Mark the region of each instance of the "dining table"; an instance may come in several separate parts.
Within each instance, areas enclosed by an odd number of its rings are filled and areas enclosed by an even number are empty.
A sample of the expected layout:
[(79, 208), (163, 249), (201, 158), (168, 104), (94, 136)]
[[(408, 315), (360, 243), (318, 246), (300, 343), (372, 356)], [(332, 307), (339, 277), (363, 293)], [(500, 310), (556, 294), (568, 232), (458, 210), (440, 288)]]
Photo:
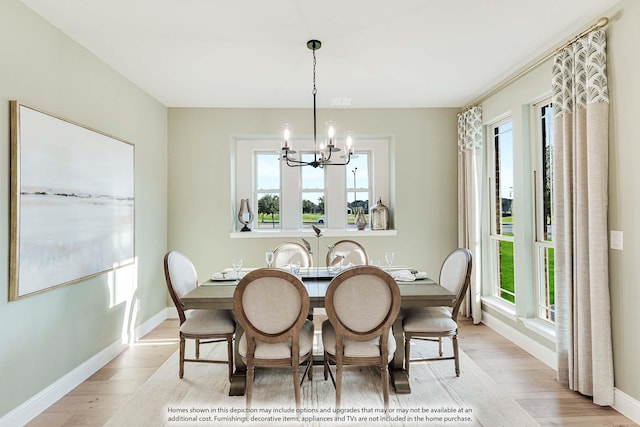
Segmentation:
[[(237, 283), (232, 273), (228, 274), (216, 274), (183, 296), (181, 299), (185, 309), (232, 309), (234, 293)], [(401, 308), (439, 306), (452, 307), (457, 296), (427, 276), (418, 276), (419, 278), (408, 281), (397, 281), (401, 298)], [(405, 367), (405, 356), (404, 337), (402, 325), (402, 309), (393, 324), (393, 333), (396, 343), (396, 351), (390, 367), (390, 373), (391, 381), (396, 393), (402, 394), (411, 393), (408, 376)], [(337, 274), (326, 268), (301, 269), (298, 275), (302, 280), (307, 290), (312, 308), (324, 308), (324, 298), (331, 279)], [(238, 352), (238, 346), (234, 344), (234, 362), (235, 368), (231, 380), (229, 395), (233, 396), (244, 395), (246, 380), (246, 366)], [(240, 337), (243, 331), (238, 323), (236, 329), (236, 337)], [(317, 363), (323, 363), (321, 357)], [(417, 270), (410, 269), (414, 274)]]

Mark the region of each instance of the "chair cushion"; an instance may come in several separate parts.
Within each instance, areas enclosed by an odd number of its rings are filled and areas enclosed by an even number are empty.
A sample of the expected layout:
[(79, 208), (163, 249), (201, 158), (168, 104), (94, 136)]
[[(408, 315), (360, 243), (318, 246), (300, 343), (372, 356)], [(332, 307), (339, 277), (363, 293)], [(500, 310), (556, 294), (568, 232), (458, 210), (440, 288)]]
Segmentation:
[[(357, 341), (345, 338), (343, 347), (344, 355), (350, 357), (376, 357), (380, 356), (380, 340), (378, 338), (368, 341)], [(322, 337), (324, 349), (327, 353), (335, 356), (336, 352), (336, 335), (332, 324), (327, 319), (322, 324)], [(388, 352), (389, 360), (392, 359), (396, 349), (396, 342), (390, 327), (388, 342)]]
[(360, 274), (347, 278), (336, 290), (333, 299), (333, 304), (336, 315), (341, 322), (351, 330), (361, 333), (366, 333), (378, 327), (386, 318), (392, 304), (392, 295), (388, 285), (383, 278), (368, 274)]
[(412, 308), (404, 310), (403, 329), (405, 332), (416, 333), (424, 332), (427, 336), (429, 332), (454, 332), (457, 328), (457, 324), (451, 317), (451, 311), (445, 307), (427, 307), (425, 308)]
[(185, 334), (194, 335), (227, 334), (235, 332), (235, 322), (231, 310), (198, 309), (186, 312), (187, 317), (185, 321), (180, 327), (180, 331)]
[(268, 277), (256, 277), (252, 282), (247, 285), (242, 296), (242, 307), (248, 321), (258, 330), (266, 334), (278, 334), (289, 329), (299, 319), (302, 302), (300, 293), (294, 284), (280, 277)]
[[(257, 341), (256, 345), (255, 354), (255, 359), (283, 359), (291, 357), (291, 340), (278, 343), (266, 343)], [(314, 332), (314, 326), (312, 321), (306, 320), (301, 329), (299, 343), (299, 353), (300, 357), (304, 356), (312, 351)], [(243, 333), (239, 341), (238, 348), (238, 352), (244, 359), (247, 354), (247, 343), (246, 334)]]

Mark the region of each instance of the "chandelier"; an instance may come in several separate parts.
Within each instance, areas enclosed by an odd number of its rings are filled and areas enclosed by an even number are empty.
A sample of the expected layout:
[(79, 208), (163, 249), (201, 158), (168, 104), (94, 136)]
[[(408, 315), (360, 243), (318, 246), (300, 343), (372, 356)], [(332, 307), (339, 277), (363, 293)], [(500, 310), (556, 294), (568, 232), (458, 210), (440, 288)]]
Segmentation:
[(335, 130), (332, 122), (327, 122), (328, 128), (326, 141), (319, 145), (317, 138), (316, 95), (317, 94), (316, 83), (316, 52), (321, 46), (321, 42), (317, 40), (308, 40), (307, 47), (313, 51), (313, 140), (314, 143), (313, 161), (302, 161), (301, 157), (297, 159), (291, 156), (297, 152), (292, 149), (290, 138), (290, 132), (288, 124), (284, 125), (284, 132), (281, 150), (281, 159), (285, 161), (288, 166), (293, 167), (311, 166), (315, 168), (333, 165), (345, 165), (349, 163), (352, 157), (356, 157), (354, 154), (352, 137), (350, 132), (347, 133), (345, 141), (345, 154), (340, 156), (342, 160), (337, 162), (332, 160), (332, 154), (342, 150), (336, 146)]

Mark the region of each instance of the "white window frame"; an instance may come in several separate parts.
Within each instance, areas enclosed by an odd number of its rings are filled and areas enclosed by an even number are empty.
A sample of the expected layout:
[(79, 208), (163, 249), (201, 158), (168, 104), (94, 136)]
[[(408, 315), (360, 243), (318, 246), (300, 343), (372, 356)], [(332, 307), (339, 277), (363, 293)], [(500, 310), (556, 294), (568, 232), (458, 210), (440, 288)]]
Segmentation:
[[(260, 219), (258, 212), (258, 201), (263, 197), (262, 194), (273, 194), (277, 195), (279, 200), (282, 198), (281, 183), (278, 184), (278, 188), (265, 188), (258, 190), (258, 177), (255, 172), (252, 175), (255, 199), (255, 203), (250, 204), (255, 216), (254, 220), (252, 223), (253, 227), (258, 228), (257, 223)], [(277, 161), (277, 153), (274, 153), (273, 150), (253, 150), (252, 155), (252, 170), (256, 172), (257, 164), (256, 160), (259, 155), (274, 155), (274, 161)], [(281, 229), (279, 221), (277, 227), (271, 227), (271, 229)], [(278, 213), (278, 217), (280, 217), (280, 210)]]
[[(234, 146), (232, 152), (236, 155), (232, 159), (232, 221), (231, 233), (232, 237), (259, 237), (260, 233), (271, 236), (275, 233), (291, 236), (303, 231), (308, 233), (310, 227), (302, 227), (301, 183), (300, 168), (288, 166), (281, 161), (280, 216), (280, 228), (273, 231), (253, 228), (258, 214), (254, 215), (254, 223), (248, 225), (256, 233), (239, 233), (240, 225), (236, 217), (241, 198), (249, 198), (252, 210), (257, 210), (257, 198), (254, 186), (255, 182), (254, 152), (279, 151), (282, 142), (278, 139), (252, 137), (235, 137), (232, 142)], [(347, 229), (346, 202), (346, 174), (350, 171), (349, 166), (325, 166), (325, 224), (327, 232), (334, 231), (346, 236), (345, 231), (357, 231), (352, 228)], [(390, 200), (390, 137), (378, 137), (359, 138), (354, 136), (355, 153), (365, 151), (370, 153), (370, 182), (372, 194), (379, 196), (384, 200)], [(312, 151), (314, 147), (312, 139), (298, 139), (290, 141), (294, 150), (301, 152)], [(375, 235), (394, 235), (395, 231), (387, 233), (376, 230)]]
[[(349, 196), (351, 196), (355, 193), (367, 193), (369, 203), (367, 212), (365, 212), (365, 216), (369, 225), (370, 225), (370, 214), (371, 210), (375, 205), (377, 199), (374, 199), (374, 194), (372, 186), (373, 168), (373, 150), (364, 150), (360, 149), (355, 154), (368, 155), (368, 162), (367, 169), (369, 172), (368, 183), (368, 187), (358, 187), (354, 188), (353, 186), (351, 177), (345, 179), (345, 200), (349, 201)], [(354, 219), (353, 223), (349, 224), (348, 221), (348, 211), (345, 209), (345, 224), (348, 229), (356, 229), (357, 225), (355, 222), (355, 216), (356, 212), (352, 212)], [(347, 174), (352, 175), (353, 167), (347, 166)]]
[[(511, 115), (489, 123), (486, 127), (488, 145), (487, 145), (489, 189), (488, 193), (489, 199), (489, 250), (491, 286), (491, 294), (500, 304), (504, 304), (509, 307), (514, 307), (508, 311), (515, 310), (515, 304), (506, 299), (502, 298), (502, 291), (500, 285), (499, 271), (500, 267), (499, 263), (500, 261), (496, 254), (499, 251), (500, 241), (507, 241), (512, 243), (515, 251), (515, 237), (498, 234), (496, 225), (497, 211), (497, 204), (495, 188), (496, 179), (495, 174), (496, 167), (495, 160), (495, 147), (494, 130), (505, 123), (512, 122), (512, 142), (513, 140), (513, 119)], [(514, 270), (514, 299), (517, 300), (516, 289), (516, 279)], [(514, 265), (515, 263), (515, 252), (514, 254)]]
[(542, 116), (541, 111), (543, 106), (551, 104), (552, 100), (550, 96), (538, 102), (534, 103), (531, 107), (534, 126), (532, 126), (532, 137), (533, 143), (531, 144), (534, 176), (534, 204), (535, 210), (534, 221), (534, 268), (535, 274), (534, 278), (535, 290), (535, 317), (543, 321), (552, 324), (556, 322), (543, 316), (543, 312), (547, 310), (546, 303), (546, 295), (543, 295), (543, 291), (545, 278), (545, 262), (544, 254), (550, 248), (554, 248), (554, 243), (545, 240), (544, 235), (544, 223), (545, 219), (544, 210), (544, 201), (543, 196), (544, 188), (542, 168), (543, 167), (542, 138), (541, 126)]

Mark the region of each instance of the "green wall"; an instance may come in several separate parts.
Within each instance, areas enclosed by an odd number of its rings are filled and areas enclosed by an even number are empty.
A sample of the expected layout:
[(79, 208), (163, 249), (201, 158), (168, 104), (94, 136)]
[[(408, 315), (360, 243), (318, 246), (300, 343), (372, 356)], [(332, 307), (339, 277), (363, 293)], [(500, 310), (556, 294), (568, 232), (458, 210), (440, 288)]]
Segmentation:
[[(298, 237), (286, 239), (234, 239), (229, 236), (233, 219), (231, 213), (232, 188), (230, 159), (233, 136), (249, 135), (278, 137), (283, 123), (293, 123), (300, 134), (312, 134), (312, 111), (308, 109), (201, 109), (169, 108), (169, 248), (183, 251), (193, 259), (201, 280), (208, 278), (213, 272), (230, 266), (232, 257), (242, 256), (246, 265), (264, 265), (264, 253), (284, 240), (302, 241)], [(391, 136), (393, 161), (392, 176), (392, 201), (384, 201), (392, 213), (397, 236), (377, 237), (364, 236), (354, 238), (366, 246), (371, 258), (383, 260), (385, 250), (394, 249), (397, 265), (413, 265), (436, 276), (445, 255), (457, 245), (457, 109), (338, 109), (319, 111), (319, 124), (332, 118), (342, 127), (351, 129), (356, 134)], [(326, 254), (325, 244), (332, 243), (340, 238), (323, 237), (320, 243), (321, 260)], [(315, 245), (312, 230), (306, 238)]]
[[(105, 348), (121, 340), (121, 336), (166, 307), (166, 294), (162, 266), (162, 258), (166, 245), (167, 167), (167, 109), (41, 18), (17, 0), (1, 0), (0, 6), (0, 159), (0, 256), (0, 369), (2, 373), (0, 384), (0, 418)], [(133, 267), (97, 277), (8, 303), (9, 211), (9, 102), (11, 98), (128, 141), (135, 144), (136, 246), (137, 263)]]

